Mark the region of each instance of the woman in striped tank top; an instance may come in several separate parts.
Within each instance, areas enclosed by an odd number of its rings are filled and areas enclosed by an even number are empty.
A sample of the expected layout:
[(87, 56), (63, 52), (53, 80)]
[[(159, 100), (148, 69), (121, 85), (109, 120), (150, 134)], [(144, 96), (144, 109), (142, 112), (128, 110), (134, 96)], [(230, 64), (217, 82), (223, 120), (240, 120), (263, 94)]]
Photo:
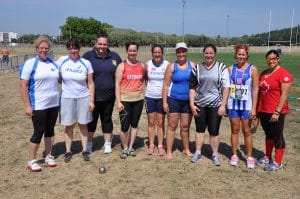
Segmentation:
[(238, 160), (237, 152), (239, 140), (239, 134), (241, 127), (244, 137), (244, 141), (246, 146), (247, 154), (247, 168), (253, 169), (255, 164), (254, 160), (252, 156), (252, 138), (249, 124), (251, 120), (256, 118), (256, 113), (258, 96), (259, 74), (256, 66), (248, 63), (249, 51), (249, 46), (245, 44), (239, 44), (234, 47), (235, 51), (235, 55), (236, 63), (229, 67), (230, 79), (230, 91), (228, 101), (228, 110), (231, 126), (231, 136), (232, 154), (230, 162), (232, 166), (237, 166)]

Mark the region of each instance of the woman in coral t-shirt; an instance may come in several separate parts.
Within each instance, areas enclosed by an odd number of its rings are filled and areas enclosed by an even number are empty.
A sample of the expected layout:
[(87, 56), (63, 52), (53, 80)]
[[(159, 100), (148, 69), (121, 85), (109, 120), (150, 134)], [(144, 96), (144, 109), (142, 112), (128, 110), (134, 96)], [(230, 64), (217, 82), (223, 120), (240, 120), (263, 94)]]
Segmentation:
[[(265, 156), (257, 160), (256, 165), (266, 165), (265, 170), (270, 171), (279, 170), (282, 166), (282, 161), (285, 150), (285, 141), (283, 136), (283, 132), (285, 116), (289, 111), (288, 101), (287, 100), (288, 94), (292, 84), (293, 78), (291, 74), (284, 68), (280, 66), (280, 62), (279, 53), (275, 50), (271, 50), (267, 52), (266, 57), (267, 64), (269, 68), (263, 72), (260, 76), (259, 91), (259, 96), (258, 109), (259, 115), (261, 122), (262, 127), (265, 132), (266, 136), (265, 142), (266, 150)], [(275, 160), (271, 162), (272, 155), (272, 151), (275, 145)]]

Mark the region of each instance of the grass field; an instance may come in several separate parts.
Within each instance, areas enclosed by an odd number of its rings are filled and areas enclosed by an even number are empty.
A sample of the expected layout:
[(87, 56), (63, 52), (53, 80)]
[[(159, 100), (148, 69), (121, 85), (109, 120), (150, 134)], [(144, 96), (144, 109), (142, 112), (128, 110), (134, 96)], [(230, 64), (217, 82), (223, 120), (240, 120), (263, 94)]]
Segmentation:
[[(74, 134), (74, 142), (72, 148), (75, 155), (69, 164), (64, 163), (63, 156), (65, 150), (63, 138), (63, 127), (58, 123), (55, 128), (56, 132), (54, 151), (58, 165), (56, 168), (49, 168), (43, 163), (43, 171), (39, 173), (31, 173), (25, 170), (27, 160), (28, 142), (33, 130), (30, 118), (25, 117), (23, 103), (20, 98), (17, 72), (13, 73), (0, 73), (0, 101), (1, 109), (0, 122), (1, 126), (0, 133), (1, 137), (0, 144), (1, 148), (0, 193), (0, 198), (175, 198), (287, 198), (300, 198), (300, 149), (299, 145), (300, 141), (299, 129), (300, 125), (300, 112), (292, 111), (286, 118), (285, 136), (287, 149), (282, 170), (275, 172), (267, 172), (258, 166), (253, 170), (247, 170), (244, 156), (245, 148), (242, 135), (240, 137), (239, 157), (241, 161), (237, 167), (231, 167), (228, 162), (231, 155), (230, 144), (230, 127), (228, 118), (223, 118), (220, 133), (221, 142), (220, 151), (222, 165), (218, 167), (213, 166), (210, 159), (211, 153), (207, 138), (203, 150), (204, 156), (200, 162), (196, 164), (190, 163), (190, 159), (182, 154), (180, 139), (177, 131), (175, 142), (175, 160), (169, 161), (155, 155), (151, 157), (146, 154), (147, 146), (147, 118), (144, 111), (140, 121), (138, 137), (136, 141), (137, 157), (120, 160), (119, 155), (121, 147), (119, 136), (120, 127), (117, 112), (113, 113), (114, 125), (113, 154), (103, 155), (103, 137), (98, 126), (90, 162), (84, 162), (80, 153), (81, 149), (78, 127)], [(296, 82), (300, 81), (299, 71), (300, 56), (291, 56), (283, 54), (281, 61), (293, 74)], [(260, 126), (253, 136), (254, 142), (254, 158), (260, 157), (264, 151), (264, 134)], [(264, 61), (264, 54), (251, 54), (250, 61), (259, 67), (260, 72), (266, 67)], [(233, 54), (220, 54), (218, 59), (228, 65), (234, 62)], [(143, 62), (150, 58), (150, 50), (146, 49), (138, 53), (140, 58)], [(194, 151), (194, 125), (192, 122), (190, 137), (190, 146)], [(291, 91), (294, 96), (300, 97), (300, 88), (294, 86)], [(190, 54), (190, 59), (196, 62), (201, 60), (200, 54)], [(98, 168), (103, 165), (107, 167), (107, 173), (99, 175)], [(42, 161), (43, 142), (38, 153), (39, 160)], [(299, 108), (299, 101), (291, 100), (292, 106)], [(169, 54), (165, 57), (170, 60), (174, 59), (174, 54)], [(124, 49), (119, 51), (124, 59)]]

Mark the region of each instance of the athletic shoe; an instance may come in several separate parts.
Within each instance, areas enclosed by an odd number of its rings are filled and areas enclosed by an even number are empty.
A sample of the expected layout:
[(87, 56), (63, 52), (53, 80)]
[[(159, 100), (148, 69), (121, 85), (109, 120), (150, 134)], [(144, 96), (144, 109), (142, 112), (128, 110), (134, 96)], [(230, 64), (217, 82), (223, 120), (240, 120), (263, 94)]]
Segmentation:
[(160, 156), (164, 156), (165, 154), (165, 149), (163, 145), (158, 145), (158, 155)]
[(120, 155), (121, 160), (122, 159), (126, 159), (128, 156), (128, 149), (122, 149)]
[(133, 157), (137, 156), (136, 155), (136, 150), (135, 152), (134, 148), (130, 148), (128, 151), (129, 155)]
[(82, 152), (82, 156), (85, 161), (90, 161), (90, 153), (86, 151), (84, 152)]
[(216, 166), (220, 166), (221, 162), (220, 164), (220, 160), (218, 156), (213, 154), (212, 157), (213, 164)]
[(197, 151), (193, 154), (191, 162), (193, 163), (197, 163), (201, 158), (201, 151)]
[(266, 171), (274, 171), (278, 170), (282, 168), (282, 164), (280, 164), (280, 165), (275, 162), (274, 162), (270, 164), (264, 168)]
[(248, 157), (247, 160), (247, 168), (250, 169), (254, 169), (255, 165), (255, 162), (253, 157)]
[(35, 159), (34, 159), (30, 161), (28, 161), (27, 168), (29, 170), (33, 172), (40, 172), (42, 169), (41, 168)]
[(92, 144), (93, 146), (92, 142), (88, 142), (87, 144), (86, 151), (90, 153), (91, 155), (92, 151)]
[(71, 152), (67, 152), (64, 156), (64, 162), (67, 163), (71, 161), (72, 157), (72, 153)]
[(238, 162), (238, 156), (236, 155), (232, 155), (231, 157), (230, 164), (233, 166), (237, 166)]
[(153, 155), (155, 147), (155, 145), (153, 144), (151, 144), (148, 149), (148, 155)]
[(56, 167), (57, 165), (54, 159), (54, 156), (53, 156), (49, 154), (48, 154), (45, 159), (45, 163), (50, 167)]
[(111, 142), (105, 142), (104, 147), (104, 154), (108, 154), (112, 153)]
[(270, 161), (266, 156), (264, 156), (260, 158), (256, 161), (256, 165), (267, 165), (271, 162)]

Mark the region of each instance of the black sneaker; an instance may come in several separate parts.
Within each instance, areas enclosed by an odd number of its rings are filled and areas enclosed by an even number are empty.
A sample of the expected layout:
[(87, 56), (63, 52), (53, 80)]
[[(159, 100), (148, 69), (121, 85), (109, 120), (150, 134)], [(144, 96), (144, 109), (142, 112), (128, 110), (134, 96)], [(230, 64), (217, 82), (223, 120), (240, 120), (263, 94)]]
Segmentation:
[(66, 154), (65, 152), (64, 159), (65, 164), (66, 163), (70, 162), (70, 161), (72, 158), (72, 153), (71, 152), (67, 152)]
[(85, 151), (86, 152), (82, 152), (82, 156), (85, 161), (90, 161), (90, 153)]

